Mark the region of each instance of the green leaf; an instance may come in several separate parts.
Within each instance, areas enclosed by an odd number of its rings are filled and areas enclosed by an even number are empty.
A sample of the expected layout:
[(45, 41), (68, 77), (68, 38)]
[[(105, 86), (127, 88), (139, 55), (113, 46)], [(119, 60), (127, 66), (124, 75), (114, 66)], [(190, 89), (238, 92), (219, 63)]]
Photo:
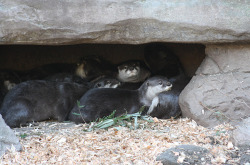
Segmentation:
[[(153, 122), (152, 118), (148, 116), (141, 116), (141, 112), (144, 110), (145, 106), (142, 106), (139, 112), (131, 114), (124, 114), (120, 116), (115, 117), (116, 110), (115, 110), (109, 115), (102, 118), (96, 119), (96, 121), (92, 122), (94, 125), (89, 127), (87, 130), (88, 131), (92, 131), (96, 128), (101, 129), (105, 129), (110, 127), (111, 126), (119, 125), (122, 126), (127, 127), (131, 129), (135, 129), (139, 128), (140, 124), (138, 122), (139, 117), (140, 119), (145, 120), (149, 122)], [(77, 115), (80, 115), (78, 114), (74, 113)], [(133, 122), (135, 123), (132, 123)]]
[(152, 117), (146, 116), (141, 116), (141, 119), (151, 123), (155, 122), (150, 118)]
[(99, 129), (107, 128), (115, 124), (114, 120), (112, 119), (107, 119), (107, 120), (100, 122), (96, 125), (95, 124), (95, 128), (101, 128)]
[(28, 136), (25, 132), (24, 134), (22, 134), (19, 136), (23, 139), (27, 137)]
[(73, 112), (72, 114), (75, 115), (80, 116), (82, 114), (76, 113)]
[(134, 118), (134, 129), (137, 129), (139, 126), (137, 122), (138, 118), (137, 116), (132, 118)]
[(142, 106), (139, 110), (140, 115), (144, 110), (146, 106)]
[(84, 108), (86, 106), (84, 105), (80, 105), (80, 101), (77, 100), (77, 104), (78, 108)]

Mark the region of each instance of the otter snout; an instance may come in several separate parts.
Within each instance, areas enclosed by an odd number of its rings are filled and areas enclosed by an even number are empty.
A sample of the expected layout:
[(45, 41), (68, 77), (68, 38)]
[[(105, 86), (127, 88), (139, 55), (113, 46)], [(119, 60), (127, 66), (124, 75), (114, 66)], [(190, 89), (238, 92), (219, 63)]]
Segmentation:
[(173, 85), (169, 82), (167, 82), (166, 85), (165, 91), (167, 91), (171, 90), (171, 89)]

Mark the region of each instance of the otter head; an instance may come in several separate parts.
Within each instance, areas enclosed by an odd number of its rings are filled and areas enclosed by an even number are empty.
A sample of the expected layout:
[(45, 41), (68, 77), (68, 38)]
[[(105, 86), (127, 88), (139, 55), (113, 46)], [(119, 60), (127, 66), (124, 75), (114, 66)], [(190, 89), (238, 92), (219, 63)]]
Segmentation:
[(100, 79), (94, 82), (94, 86), (92, 87), (97, 88), (116, 88), (122, 84), (117, 80), (112, 78), (103, 78), (101, 79)]
[(11, 80), (5, 80), (4, 83), (5, 88), (9, 91), (10, 90), (16, 86), (16, 84), (11, 82), (9, 81)]
[(86, 66), (86, 62), (87, 61), (83, 60), (79, 63), (77, 63), (76, 72), (75, 70), (76, 75), (82, 78), (86, 78), (87, 77), (86, 68), (85, 70)]
[(140, 90), (144, 90), (144, 96), (143, 103), (148, 106), (150, 106), (152, 101), (159, 93), (170, 90), (172, 87), (172, 85), (166, 77), (160, 76), (154, 76), (145, 81), (140, 89)]
[(128, 62), (118, 66), (118, 79), (123, 82), (133, 82), (136, 78), (137, 80), (137, 78), (140, 73), (140, 63), (136, 61), (135, 62), (131, 61), (132, 62)]
[(93, 59), (88, 57), (84, 58), (84, 56), (77, 65), (75, 72), (76, 74), (77, 75), (82, 78), (87, 78), (85, 79), (91, 80), (99, 76), (103, 73), (103, 68), (102, 68), (100, 63), (99, 62), (99, 61), (94, 58)]

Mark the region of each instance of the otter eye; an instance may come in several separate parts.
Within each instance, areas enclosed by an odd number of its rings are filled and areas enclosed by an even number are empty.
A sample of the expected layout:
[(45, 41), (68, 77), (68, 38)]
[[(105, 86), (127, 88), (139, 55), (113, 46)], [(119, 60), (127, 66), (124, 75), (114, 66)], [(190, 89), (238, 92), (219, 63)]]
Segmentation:
[(159, 81), (159, 85), (162, 85), (162, 81)]
[(101, 84), (99, 83), (98, 82), (97, 87), (101, 87)]
[(124, 66), (124, 69), (127, 69), (127, 66)]
[(171, 86), (171, 83), (169, 82), (167, 82), (167, 86)]

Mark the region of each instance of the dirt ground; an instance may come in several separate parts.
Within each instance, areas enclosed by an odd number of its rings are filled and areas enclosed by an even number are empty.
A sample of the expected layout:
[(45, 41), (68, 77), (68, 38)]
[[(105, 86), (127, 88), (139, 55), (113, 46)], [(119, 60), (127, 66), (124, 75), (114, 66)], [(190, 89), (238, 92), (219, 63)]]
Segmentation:
[(153, 124), (143, 120), (139, 120), (140, 126), (137, 130), (126, 127), (117, 126), (106, 129), (96, 129), (89, 132), (85, 130), (91, 125), (87, 124), (81, 124), (77, 125), (67, 122), (63, 123), (53, 122), (41, 122), (34, 126), (19, 128), (14, 128), (15, 133), (20, 139), (23, 148), (23, 152), (16, 152), (14, 148), (0, 158), (0, 164), (4, 165), (15, 164), (68, 164), (66, 165), (75, 164), (121, 164), (130, 165), (134, 164), (143, 165), (147, 164), (151, 165), (162, 164), (156, 161), (156, 157), (165, 150), (181, 144), (190, 144), (200, 146), (209, 150), (213, 156), (212, 161), (213, 164), (239, 164), (239, 149), (231, 143), (229, 133), (234, 128), (228, 124), (220, 125), (212, 129), (205, 128), (196, 124), (196, 122), (187, 118), (161, 120), (154, 118)]

